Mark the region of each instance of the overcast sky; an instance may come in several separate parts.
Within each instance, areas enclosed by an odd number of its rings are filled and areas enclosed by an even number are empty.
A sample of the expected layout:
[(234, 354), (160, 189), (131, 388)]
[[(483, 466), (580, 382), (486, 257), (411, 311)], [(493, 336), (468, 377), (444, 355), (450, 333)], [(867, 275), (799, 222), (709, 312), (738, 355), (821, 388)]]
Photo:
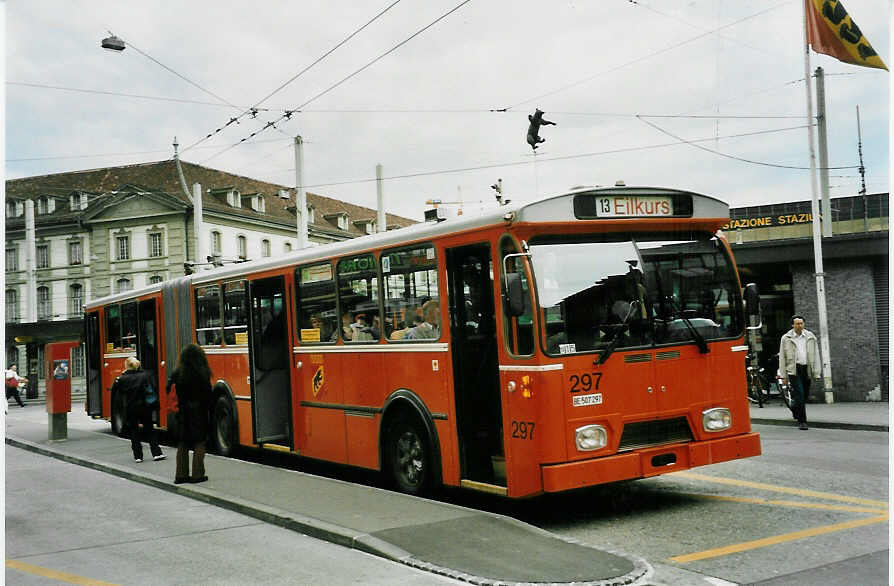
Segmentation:
[[(289, 186), (296, 185), (293, 136), (304, 138), (305, 182), (309, 191), (375, 208), (375, 165), (383, 164), (388, 211), (420, 220), (428, 198), (464, 202), (466, 213), (495, 205), (490, 185), (502, 177), (505, 198), (530, 200), (581, 185), (643, 185), (682, 188), (715, 196), (734, 206), (810, 199), (809, 175), (808, 164), (803, 47), (803, 9), (801, 0), (552, 0), (548, 2), (480, 0), (462, 0), (290, 1), (142, 1), (12, 0), (6, 3), (6, 174), (12, 178), (169, 159), (175, 135), (185, 161)], [(855, 66), (811, 53), (811, 69), (825, 69), (830, 166), (850, 168), (831, 170), (831, 196), (854, 195), (859, 189), (856, 106), (860, 107), (867, 191), (888, 192), (889, 73)], [(889, 3), (884, 0), (845, 0), (845, 7), (889, 67)], [(538, 106), (556, 126), (544, 126), (536, 158), (525, 141), (527, 117)], [(112, 31), (130, 45), (122, 54), (103, 51), (99, 42)], [(372, 23), (325, 57), (326, 53), (373, 19)], [(256, 118), (244, 114), (252, 105), (259, 108)], [(724, 156), (679, 141), (688, 140)], [(287, 120), (282, 113), (300, 108)]]

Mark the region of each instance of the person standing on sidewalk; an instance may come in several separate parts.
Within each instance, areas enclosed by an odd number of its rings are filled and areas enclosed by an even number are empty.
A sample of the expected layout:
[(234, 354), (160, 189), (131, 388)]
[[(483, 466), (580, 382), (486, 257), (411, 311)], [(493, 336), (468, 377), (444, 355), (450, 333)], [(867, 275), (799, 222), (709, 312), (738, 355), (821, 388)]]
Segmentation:
[(27, 383), (27, 378), (19, 376), (17, 372), (17, 366), (14, 364), (7, 369), (5, 377), (6, 381), (6, 398), (8, 403), (9, 398), (13, 397), (17, 403), (22, 409), (25, 406), (20, 395), (19, 386), (22, 382)]
[[(187, 344), (181, 351), (177, 366), (167, 383), (167, 393), (174, 386), (178, 403), (178, 447), (176, 461), (175, 484), (204, 482), (208, 480), (204, 466), (204, 459), (210, 424), (211, 372), (206, 356), (202, 348), (194, 344)], [(193, 449), (192, 475), (189, 474), (189, 449)]]
[(792, 328), (782, 336), (780, 344), (780, 372), (785, 382), (790, 384), (792, 389), (792, 404), (791, 408), (801, 430), (807, 430), (806, 403), (812, 379), (819, 379), (820, 373), (820, 362), (816, 336), (804, 327), (804, 318), (800, 315), (793, 315), (792, 320)]
[(157, 391), (153, 388), (152, 379), (148, 372), (142, 370), (140, 361), (134, 356), (129, 356), (125, 362), (125, 370), (113, 383), (113, 393), (122, 393), (125, 400), (125, 420), (123, 430), (126, 436), (129, 432), (134, 460), (138, 463), (143, 462), (143, 450), (141, 440), (141, 434), (147, 436), (153, 460), (160, 461), (166, 458), (159, 445), (158, 438), (153, 426), (152, 417), (152, 411), (154, 404), (157, 400)]

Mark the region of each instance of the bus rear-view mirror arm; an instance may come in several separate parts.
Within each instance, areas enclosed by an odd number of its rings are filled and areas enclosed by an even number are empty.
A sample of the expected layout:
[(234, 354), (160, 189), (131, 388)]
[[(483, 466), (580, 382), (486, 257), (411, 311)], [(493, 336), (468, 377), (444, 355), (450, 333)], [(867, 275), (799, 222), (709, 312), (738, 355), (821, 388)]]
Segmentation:
[[(756, 283), (749, 283), (745, 286), (743, 295), (746, 308), (746, 314), (749, 318), (749, 322), (753, 321), (757, 321), (757, 325), (745, 327), (749, 330), (757, 330), (762, 327), (762, 323), (760, 307), (760, 297)], [(751, 320), (752, 317), (757, 320)]]
[(521, 257), (530, 256), (530, 253), (515, 253), (506, 255), (503, 259), (503, 285), (502, 289), (504, 310), (509, 317), (516, 317), (522, 315), (525, 309), (524, 298), (524, 293), (520, 274), (509, 270), (508, 260), (515, 257)]

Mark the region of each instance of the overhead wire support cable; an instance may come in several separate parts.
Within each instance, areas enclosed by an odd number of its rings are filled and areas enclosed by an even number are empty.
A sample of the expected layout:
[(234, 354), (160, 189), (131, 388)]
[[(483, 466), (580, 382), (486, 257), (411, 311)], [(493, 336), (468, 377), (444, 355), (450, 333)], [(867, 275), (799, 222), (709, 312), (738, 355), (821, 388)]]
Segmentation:
[[(682, 143), (692, 146), (699, 149), (722, 157), (757, 165), (777, 168), (794, 169), (803, 170), (810, 167), (785, 165), (765, 162), (748, 159), (728, 154), (696, 144), (692, 141), (680, 137), (640, 116), (636, 116), (640, 121), (669, 136), (676, 139)], [(840, 166), (836, 167), (826, 167), (831, 170), (858, 168), (855, 166)]]
[[(229, 121), (223, 126), (210, 133), (201, 139), (183, 149), (183, 153), (218, 133), (224, 128), (235, 122), (247, 114), (251, 114), (254, 119), (259, 110), (259, 106), (271, 97), (283, 89), (334, 52), (353, 38), (382, 16), (402, 0), (395, 0), (371, 19), (342, 40), (307, 66), (260, 100), (251, 108), (245, 111), (237, 117)], [(299, 108), (286, 110), (284, 116), (288, 119), (291, 115), (299, 110)]]
[[(326, 89), (320, 92), (297, 107), (291, 109), (291, 111), (300, 111), (306, 106), (343, 84), (407, 43), (461, 8), (472, 0), (464, 0), (402, 41), (398, 43), (363, 66)], [(266, 129), (266, 128), (258, 131), (208, 158), (203, 163), (209, 161), (239, 145)], [(284, 114), (274, 122), (278, 122), (286, 117)]]
[(513, 109), (521, 105), (540, 100), (543, 98), (551, 96), (588, 82), (598, 77), (621, 69), (701, 39), (751, 19), (755, 18), (780, 7), (789, 2), (784, 2), (763, 10), (751, 15), (732, 22), (677, 43), (631, 60), (619, 65), (597, 73), (552, 91), (519, 102), (513, 105), (508, 107), (508, 109)]
[[(547, 157), (541, 156), (536, 159), (540, 162), (549, 162), (608, 155), (680, 146), (680, 138), (673, 142), (642, 146), (629, 147), (585, 153)], [(456, 173), (526, 165), (531, 165), (536, 162), (532, 158), (531, 160), (500, 163), (442, 170), (416, 172), (407, 174), (384, 177), (383, 180), (390, 180)], [(698, 139), (693, 139), (687, 142), (707, 142), (719, 139), (736, 138), (797, 130), (802, 130), (806, 126), (797, 126), (726, 135), (718, 137), (714, 136)], [(308, 188), (315, 188), (374, 182), (378, 178), (370, 178), (366, 179), (350, 180), (313, 184), (304, 187)], [(807, 167), (786, 167), (804, 171)], [(851, 167), (833, 167), (832, 169), (847, 168)]]

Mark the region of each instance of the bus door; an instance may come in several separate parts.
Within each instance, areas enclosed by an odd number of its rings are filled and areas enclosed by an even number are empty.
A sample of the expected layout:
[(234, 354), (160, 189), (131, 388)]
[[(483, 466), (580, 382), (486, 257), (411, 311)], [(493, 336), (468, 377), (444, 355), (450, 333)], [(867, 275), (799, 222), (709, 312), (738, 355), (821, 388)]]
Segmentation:
[[(141, 368), (149, 373), (158, 397), (162, 394), (159, 390), (159, 359), (156, 308), (156, 299), (149, 299), (139, 302), (138, 307), (137, 342), (137, 356), (141, 363)], [(153, 407), (153, 420), (157, 425), (161, 423), (158, 416), (159, 403), (157, 400)]]
[(85, 321), (85, 339), (86, 345), (85, 354), (87, 391), (86, 396), (86, 411), (89, 416), (102, 416), (102, 392), (101, 379), (102, 349), (100, 343), (100, 323), (98, 310), (87, 314)]
[(482, 483), (505, 486), (505, 477), (495, 466), (495, 462), (502, 461), (504, 454), (498, 354), (493, 286), (493, 271), (490, 246), (485, 243), (449, 249), (446, 251), (449, 297), (450, 328), (458, 436), (461, 464), (461, 478)]
[(250, 281), (251, 310), (250, 315), (250, 346), (252, 413), (255, 442), (276, 444), (292, 448), (291, 420), (290, 350), (285, 299), (285, 282), (283, 276)]

